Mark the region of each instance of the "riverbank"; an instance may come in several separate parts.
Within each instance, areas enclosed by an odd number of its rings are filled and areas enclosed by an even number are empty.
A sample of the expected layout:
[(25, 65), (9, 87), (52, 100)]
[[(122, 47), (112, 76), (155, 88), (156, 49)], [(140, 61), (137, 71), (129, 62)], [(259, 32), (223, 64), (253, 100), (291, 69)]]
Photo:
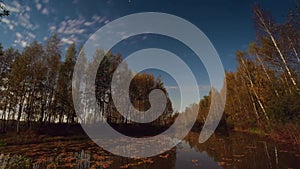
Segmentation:
[[(48, 127), (46, 130), (46, 127), (42, 128), (38, 130), (28, 130), (18, 134), (16, 132), (12, 131), (5, 133), (0, 133), (0, 146), (22, 145), (31, 144), (37, 144), (51, 142), (67, 141), (86, 140), (91, 140), (85, 133), (79, 125), (67, 126), (63, 126)], [(232, 128), (227, 132), (231, 133), (234, 132), (238, 133), (242, 133), (252, 135), (256, 135), (256, 136), (272, 140), (278, 142), (286, 144), (290, 144), (297, 147), (300, 151), (299, 143), (296, 136), (292, 137), (287, 135), (287, 133), (293, 134), (290, 132), (282, 133), (282, 131), (278, 131), (270, 133), (267, 133), (260, 129), (256, 128), (251, 128), (247, 129), (243, 128)], [(215, 131), (218, 133), (222, 133), (222, 131)], [(201, 130), (200, 129), (197, 132), (198, 134)], [(230, 135), (227, 136), (230, 137)]]
[(233, 128), (232, 130), (233, 132), (237, 132), (254, 135), (261, 137), (262, 137), (273, 140), (273, 141), (282, 143), (286, 144), (290, 144), (296, 147), (300, 150), (300, 143), (299, 132), (297, 131), (293, 131), (296, 129), (294, 128), (293, 128), (294, 130), (286, 129), (276, 130), (274, 129), (269, 132), (265, 132), (264, 130), (257, 128), (247, 128), (249, 129), (241, 128)]
[[(257, 135), (239, 132), (234, 132), (230, 133), (229, 137), (223, 134), (216, 132), (206, 143), (198, 143), (199, 133), (191, 132), (183, 141), (171, 150), (153, 157), (143, 158), (142, 159), (121, 157), (110, 153), (97, 146), (92, 140), (66, 140), (72, 136), (65, 136), (64, 140), (55, 139), (51, 141), (40, 143), (21, 145), (15, 145), (0, 147), (0, 163), (5, 160), (9, 162), (4, 168), (9, 169), (22, 169), (33, 168), (37, 169), (48, 168), (70, 168), (86, 169), (91, 168), (106, 168), (111, 169), (124, 168), (141, 168), (155, 169), (159, 168), (170, 169), (192, 169), (196, 167), (203, 168), (219, 169), (240, 168), (259, 169), (269, 168), (299, 168), (300, 151), (288, 144), (277, 143)], [(118, 140), (110, 140), (113, 142), (118, 142)]]
[(32, 144), (36, 144), (49, 142), (62, 141), (84, 140), (88, 140), (89, 138), (85, 133), (79, 124), (68, 125), (66, 124), (53, 124), (49, 125), (46, 125), (35, 128), (22, 131), (18, 134), (15, 130), (10, 130), (4, 133), (0, 133), (0, 146), (19, 145)]

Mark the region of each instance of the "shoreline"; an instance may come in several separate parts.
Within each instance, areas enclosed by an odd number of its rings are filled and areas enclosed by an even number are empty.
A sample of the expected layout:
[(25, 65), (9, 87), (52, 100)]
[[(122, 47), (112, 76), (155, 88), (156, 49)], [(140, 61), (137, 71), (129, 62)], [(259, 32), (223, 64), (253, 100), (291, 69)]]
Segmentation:
[[(1, 133), (0, 136), (0, 147), (13, 146), (32, 144), (37, 144), (54, 142), (63, 141), (61, 142), (68, 141), (76, 141), (80, 140), (87, 141), (91, 140), (83, 131), (83, 133), (68, 135), (69, 134), (64, 135), (50, 136), (52, 135), (44, 134), (40, 134), (39, 135), (37, 131), (26, 131), (26, 132), (19, 134), (17, 134), (14, 132)], [(251, 131), (248, 129), (232, 128), (234, 129), (229, 129), (229, 133), (235, 132), (236, 133), (240, 133), (249, 135), (253, 135), (258, 137), (262, 137), (275, 142), (279, 143), (292, 145), (292, 146), (300, 148), (299, 144), (294, 140), (291, 139), (284, 136), (279, 136), (279, 134), (277, 133), (269, 134), (271, 133), (261, 133), (253, 131)], [(190, 133), (199, 133), (194, 131), (190, 131)]]

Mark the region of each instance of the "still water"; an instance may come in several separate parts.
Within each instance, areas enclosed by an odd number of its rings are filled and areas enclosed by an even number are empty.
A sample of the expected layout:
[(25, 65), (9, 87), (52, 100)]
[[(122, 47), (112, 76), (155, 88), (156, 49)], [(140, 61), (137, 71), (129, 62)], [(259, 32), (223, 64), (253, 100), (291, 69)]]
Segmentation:
[(203, 144), (197, 142), (199, 134), (194, 133), (190, 133), (183, 142), (179, 144), (171, 150), (163, 154), (153, 157), (142, 159), (131, 159), (113, 155), (96, 146), (92, 141), (73, 141), (51, 142), (47, 143), (18, 146), (8, 146), (0, 148), (2, 162), (5, 157), (10, 157), (14, 154), (21, 154), (31, 158), (33, 163), (32, 168), (46, 168), (52, 165), (58, 168), (76, 168), (80, 169), (93, 168), (97, 168), (101, 169), (105, 168), (114, 169), (124, 168), (141, 169), (193, 169), (197, 168), (202, 169), (300, 169), (300, 154), (299, 147), (281, 143), (277, 143), (258, 136), (250, 135), (242, 133), (231, 133), (228, 135), (214, 134), (208, 141)]

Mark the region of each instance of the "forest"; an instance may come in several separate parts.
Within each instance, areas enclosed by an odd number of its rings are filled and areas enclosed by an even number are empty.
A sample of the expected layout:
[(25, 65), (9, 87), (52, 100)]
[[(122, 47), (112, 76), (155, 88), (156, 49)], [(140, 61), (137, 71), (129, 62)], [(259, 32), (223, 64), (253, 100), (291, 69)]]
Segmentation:
[[(253, 9), (253, 20), (256, 31), (256, 41), (249, 43), (247, 51), (236, 51), (236, 59), (238, 64), (236, 71), (226, 72), (227, 96), (226, 105), (222, 124), (226, 124), (226, 128), (271, 136), (278, 139), (285, 139), (299, 145), (300, 141), (299, 128), (300, 112), (300, 58), (299, 53), (300, 47), (299, 43), (300, 33), (300, 8), (292, 9), (283, 23), (276, 23), (271, 16), (256, 4)], [(82, 122), (77, 118), (74, 108), (72, 98), (72, 79), (74, 66), (77, 58), (86, 58), (84, 50), (71, 44), (63, 57), (60, 47), (60, 38), (54, 34), (43, 44), (35, 41), (20, 51), (12, 47), (5, 49), (0, 45), (0, 68), (1, 82), (0, 115), (1, 133), (11, 132), (19, 134), (29, 130), (36, 130), (52, 124), (73, 125)], [(134, 124), (119, 114), (114, 107), (111, 96), (110, 83), (113, 72), (122, 60), (122, 55), (109, 52), (105, 55), (103, 50), (99, 49), (93, 56), (96, 60), (98, 55), (103, 55), (104, 59), (99, 67), (95, 67), (92, 60), (88, 61), (86, 69), (97, 68), (96, 85), (96, 96), (101, 114), (84, 120), (89, 120), (97, 118), (104, 119), (113, 124)], [(148, 94), (154, 89), (161, 89), (167, 94), (166, 89), (161, 79), (145, 73), (135, 75), (130, 87), (130, 98), (134, 106), (140, 110), (145, 110), (149, 108)], [(206, 96), (196, 105), (192, 105), (185, 110), (186, 115), (191, 110), (199, 107), (197, 123), (203, 124), (210, 105), (210, 96)], [(171, 102), (169, 98), (167, 107), (163, 115), (150, 125), (170, 126), (178, 114), (173, 111)], [(128, 74), (134, 73), (128, 70)]]
[[(74, 44), (70, 45), (66, 53), (65, 60), (61, 62), (61, 53), (59, 45), (59, 40), (56, 35), (53, 35), (44, 46), (35, 41), (25, 48), (22, 53), (12, 48), (5, 50), (1, 49), (1, 97), (1, 111), (1, 130), (3, 133), (14, 128), (18, 134), (22, 130), (35, 129), (41, 126), (46, 126), (53, 123), (62, 124), (75, 124), (79, 122), (74, 109), (72, 98), (72, 74), (76, 60), (77, 52)], [(111, 53), (107, 53), (98, 70), (96, 77), (96, 97), (100, 106), (101, 115), (97, 115), (83, 120), (90, 120), (105, 117), (109, 123), (124, 123), (124, 117), (118, 114), (113, 106), (109, 87), (113, 72), (121, 61), (121, 56), (116, 56)], [(157, 88), (166, 91), (160, 79), (156, 79), (153, 75), (144, 73), (136, 75), (131, 84), (131, 99), (134, 105), (143, 110), (150, 106), (146, 99), (151, 90)], [(96, 68), (92, 59), (86, 68), (91, 69)], [(166, 115), (172, 113), (172, 109), (170, 101), (166, 111)], [(100, 49), (95, 52), (95, 59), (100, 55), (105, 53)], [(85, 58), (84, 52), (80, 52), (80, 58)], [(163, 122), (166, 118), (161, 118), (155, 121)], [(128, 70), (128, 74), (132, 73)]]
[[(238, 65), (235, 72), (230, 71), (226, 72), (227, 97), (226, 98), (225, 117), (228, 127), (243, 131), (264, 135), (270, 135), (275, 138), (280, 139), (287, 139), (299, 145), (300, 137), (299, 133), (300, 107), (300, 93), (299, 89), (300, 77), (299, 39), (300, 31), (300, 7), (292, 9), (286, 19), (283, 23), (276, 23), (272, 18), (272, 16), (256, 4), (253, 9), (253, 20), (256, 31), (256, 41), (249, 44), (246, 51), (236, 51), (236, 58)], [(198, 121), (204, 122), (203, 114), (207, 115), (210, 103), (210, 96), (206, 96), (199, 102), (199, 112)]]
[[(198, 167), (205, 168), (269, 169), (278, 168), (299, 168), (300, 146), (300, 35), (300, 6), (297, 5), (289, 11), (282, 22), (274, 19), (270, 13), (256, 3), (252, 9), (252, 20), (255, 32), (255, 36), (245, 49), (236, 51), (235, 56), (237, 65), (234, 70), (225, 72), (224, 87), (219, 92), (211, 86), (209, 94), (200, 100), (186, 107), (184, 111), (178, 112), (175, 107), (163, 78), (147, 72), (136, 73), (131, 70), (127, 64), (123, 65), (121, 74), (117, 74), (117, 80), (123, 82), (122, 78), (132, 78), (129, 88), (129, 98), (134, 108), (140, 111), (147, 111), (150, 107), (149, 94), (155, 89), (160, 89), (166, 96), (166, 106), (162, 114), (155, 120), (149, 123), (138, 123), (128, 117), (132, 111), (130, 106), (126, 107), (127, 117), (118, 112), (112, 95), (115, 94), (122, 101), (123, 92), (112, 89), (112, 80), (117, 69), (125, 59), (120, 53), (106, 52), (99, 48), (90, 56), (81, 44), (69, 43), (66, 50), (62, 50), (62, 37), (58, 34), (54, 33), (43, 42), (33, 41), (21, 49), (13, 46), (5, 48), (0, 44), (0, 168), (13, 169), (40, 169), (75, 168), (80, 169), (95, 168), (131, 168), (135, 169), (144, 168), (154, 168), (177, 169)], [(152, 157), (124, 157), (110, 152), (98, 145), (93, 138), (89, 138), (80, 124), (100, 124), (107, 123), (118, 132), (130, 137), (139, 137), (146, 138), (151, 141), (151, 137), (162, 133), (171, 127), (179, 116), (182, 124), (190, 123), (194, 124), (187, 135), (174, 147)], [(200, 133), (207, 118), (213, 97), (226, 90), (226, 103), (222, 118), (214, 134), (204, 143), (199, 142)], [(104, 142), (119, 148), (121, 143), (128, 147), (128, 151), (136, 152), (141, 148), (144, 152), (149, 145), (138, 142), (128, 146), (125, 139), (109, 139), (97, 138), (99, 142)], [(10, 17), (11, 13), (0, 1), (0, 25), (3, 18)], [(199, 113), (195, 122), (190, 122), (193, 112)], [(97, 72), (95, 77), (91, 77), (83, 72)], [(99, 58), (103, 58), (100, 65), (96, 64)], [(95, 100), (88, 98), (91, 94), (95, 95)], [(157, 118), (157, 111), (150, 115)], [(80, 71), (74, 71), (76, 66), (80, 67)], [(86, 82), (82, 86), (77, 80)], [(74, 96), (81, 98), (85, 101), (79, 101)], [(42, 9), (38, 2), (36, 8)], [(81, 65), (77, 65), (75, 61), (80, 61)], [(93, 107), (94, 101), (99, 106)], [(180, 130), (187, 126), (175, 128)], [(3, 45), (6, 39), (1, 38)], [(171, 139), (167, 142), (177, 142)], [(161, 144), (159, 139), (155, 144)], [(42, 3), (50, 2), (46, 0)]]

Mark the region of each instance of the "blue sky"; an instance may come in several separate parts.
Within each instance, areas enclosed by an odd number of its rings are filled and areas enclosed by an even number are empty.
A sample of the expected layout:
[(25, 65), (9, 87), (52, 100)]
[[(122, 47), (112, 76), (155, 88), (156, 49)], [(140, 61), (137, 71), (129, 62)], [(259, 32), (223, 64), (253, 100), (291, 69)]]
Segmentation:
[[(220, 1), (212, 0), (207, 1), (191, 0), (4, 0), (6, 6), (11, 12), (11, 16), (2, 18), (0, 24), (0, 43), (6, 48), (12, 46), (20, 50), (34, 40), (44, 43), (52, 34), (57, 33), (61, 39), (62, 51), (64, 52), (69, 44), (75, 42), (77, 47), (83, 45), (86, 40), (97, 30), (102, 26), (107, 23), (122, 16), (139, 12), (162, 12), (176, 15), (185, 19), (196, 25), (206, 34), (213, 44), (218, 52), (224, 66), (225, 70), (235, 70), (236, 65), (235, 56), (235, 52), (239, 49), (245, 50), (250, 42), (255, 40), (255, 33), (252, 18), (252, 5), (256, 2), (271, 13), (275, 20), (279, 22), (283, 21), (291, 8), (295, 7), (295, 1), (291, 0), (273, 1), (269, 0), (261, 1), (253, 1), (247, 0), (243, 1), (235, 0)], [(209, 90), (209, 84), (207, 74), (202, 64), (187, 47), (180, 43), (162, 36), (146, 35), (127, 39), (114, 48), (113, 52), (121, 53), (124, 57), (137, 50), (149, 47), (160, 47), (172, 51), (180, 56), (191, 68), (194, 73), (197, 74), (197, 80), (201, 90), (205, 93)], [(174, 79), (164, 73), (152, 71), (157, 74), (160, 74), (170, 90), (174, 89), (173, 94), (178, 93)]]

